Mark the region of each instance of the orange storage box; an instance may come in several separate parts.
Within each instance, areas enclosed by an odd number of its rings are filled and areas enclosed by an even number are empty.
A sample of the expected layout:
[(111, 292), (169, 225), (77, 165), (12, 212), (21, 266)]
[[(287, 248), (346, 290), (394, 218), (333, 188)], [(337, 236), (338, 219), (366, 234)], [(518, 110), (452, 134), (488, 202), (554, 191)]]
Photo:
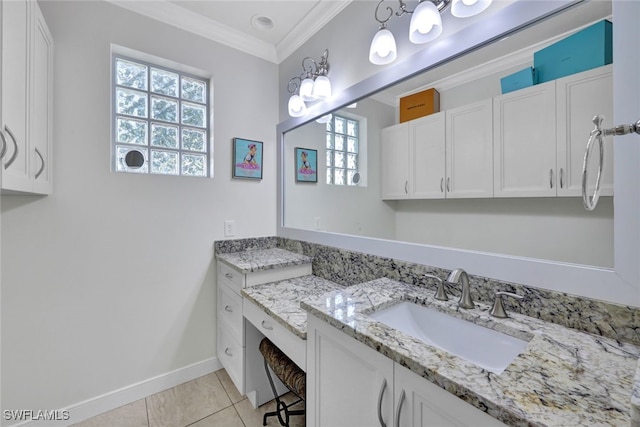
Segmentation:
[(399, 121), (400, 123), (426, 116), (440, 111), (440, 95), (438, 91), (432, 88), (426, 90), (400, 98), (400, 104)]

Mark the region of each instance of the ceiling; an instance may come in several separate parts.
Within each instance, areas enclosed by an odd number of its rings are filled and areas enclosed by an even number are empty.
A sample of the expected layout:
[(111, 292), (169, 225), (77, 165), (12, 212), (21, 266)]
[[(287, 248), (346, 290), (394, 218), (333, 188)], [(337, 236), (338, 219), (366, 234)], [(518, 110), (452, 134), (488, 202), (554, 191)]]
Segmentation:
[(280, 63), (291, 54), (351, 2), (353, 0), (288, 0), (282, 1), (260, 0), (116, 0), (107, 0), (111, 3), (199, 35), (275, 63)]

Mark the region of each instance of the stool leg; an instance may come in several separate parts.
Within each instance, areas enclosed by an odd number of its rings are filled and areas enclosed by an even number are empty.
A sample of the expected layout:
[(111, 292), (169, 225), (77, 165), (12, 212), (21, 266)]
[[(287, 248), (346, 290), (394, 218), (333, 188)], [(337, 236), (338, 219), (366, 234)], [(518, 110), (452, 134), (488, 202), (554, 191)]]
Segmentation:
[[(267, 418), (271, 416), (277, 416), (280, 424), (285, 427), (289, 427), (289, 413), (288, 408), (286, 404), (280, 400), (279, 396), (269, 370), (268, 364), (265, 359), (264, 364), (266, 373), (272, 390), (275, 397), (276, 403), (276, 411), (270, 412), (265, 414), (263, 418), (263, 426), (267, 426)], [(281, 413), (284, 411), (285, 415), (285, 419), (283, 420)]]

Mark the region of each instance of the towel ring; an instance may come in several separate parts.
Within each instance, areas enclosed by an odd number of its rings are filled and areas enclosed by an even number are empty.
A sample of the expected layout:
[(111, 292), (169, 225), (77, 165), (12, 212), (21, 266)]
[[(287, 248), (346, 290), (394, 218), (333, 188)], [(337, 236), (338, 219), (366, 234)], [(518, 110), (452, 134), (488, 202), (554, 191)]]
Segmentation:
[[(625, 135), (631, 133), (635, 133), (640, 134), (640, 120), (628, 125), (621, 125), (608, 129), (602, 129), (601, 126), (604, 119), (602, 115), (595, 115), (592, 121), (596, 127), (591, 132), (585, 151), (583, 163), (582, 178), (582, 192), (583, 204), (586, 210), (591, 211), (595, 209), (599, 198), (600, 190), (600, 184), (604, 163), (604, 149), (603, 136), (618, 135)], [(596, 178), (594, 191), (590, 197), (587, 193), (588, 173), (588, 161), (595, 142), (598, 142), (599, 152), (599, 157), (598, 172)]]

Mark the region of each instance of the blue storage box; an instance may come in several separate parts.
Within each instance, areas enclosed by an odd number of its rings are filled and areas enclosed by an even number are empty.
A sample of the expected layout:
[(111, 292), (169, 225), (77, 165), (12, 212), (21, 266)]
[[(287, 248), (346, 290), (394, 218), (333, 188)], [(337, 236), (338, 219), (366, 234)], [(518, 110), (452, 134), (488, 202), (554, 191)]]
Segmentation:
[(532, 86), (537, 84), (537, 74), (535, 69), (531, 67), (526, 68), (510, 75), (501, 78), (501, 88), (503, 94), (520, 89)]
[(534, 66), (538, 75), (538, 83), (542, 83), (562, 77), (612, 63), (612, 22), (603, 20), (534, 53)]

